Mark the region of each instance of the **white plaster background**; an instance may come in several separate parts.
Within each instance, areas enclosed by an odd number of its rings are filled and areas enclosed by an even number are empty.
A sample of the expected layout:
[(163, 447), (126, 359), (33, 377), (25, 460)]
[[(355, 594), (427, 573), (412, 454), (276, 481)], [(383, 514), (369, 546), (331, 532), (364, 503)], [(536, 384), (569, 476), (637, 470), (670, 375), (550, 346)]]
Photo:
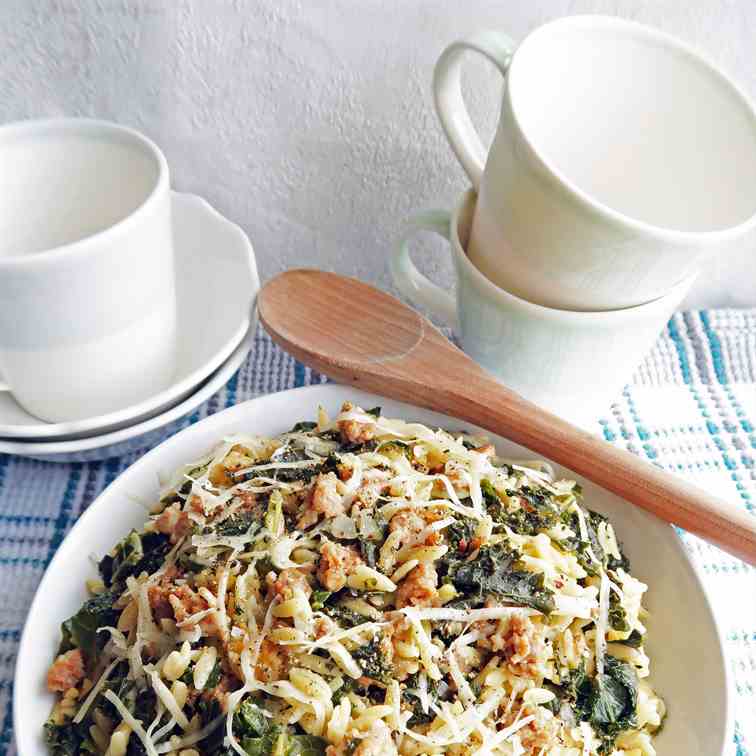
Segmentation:
[[(171, 166), (174, 188), (199, 193), (247, 230), (256, 249), (263, 279), (289, 266), (308, 265), (349, 273), (390, 287), (385, 260), (406, 216), (415, 209), (450, 205), (466, 185), (435, 118), (429, 88), (434, 61), (446, 43), (481, 27), (496, 26), (518, 39), (547, 19), (572, 13), (595, 12), (614, 14), (656, 25), (701, 47), (756, 98), (756, 3), (751, 0), (123, 0), (0, 0), (0, 122), (38, 116), (83, 115), (111, 119), (142, 129), (162, 146)], [(756, 304), (756, 252), (753, 242), (733, 257), (714, 262), (688, 302), (696, 306)], [(500, 82), (484, 63), (471, 61), (467, 69), (468, 92), (484, 134), (491, 134), (496, 121)], [(419, 255), (421, 266), (438, 280), (450, 285), (450, 265), (439, 244), (425, 244)]]

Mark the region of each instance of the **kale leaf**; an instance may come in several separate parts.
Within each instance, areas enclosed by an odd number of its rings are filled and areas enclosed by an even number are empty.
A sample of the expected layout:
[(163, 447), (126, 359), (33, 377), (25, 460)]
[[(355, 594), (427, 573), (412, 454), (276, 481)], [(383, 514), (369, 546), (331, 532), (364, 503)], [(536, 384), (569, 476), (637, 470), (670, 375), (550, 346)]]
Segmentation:
[(339, 704), (344, 696), (355, 691), (359, 685), (356, 680), (345, 676), (343, 683), (333, 692), (333, 702), (334, 706)]
[(482, 480), (481, 487), (485, 506), (489, 514), (497, 525), (501, 526), (505, 525), (518, 534), (533, 535), (550, 528), (559, 521), (560, 513), (558, 507), (553, 503), (548, 495), (527, 486), (517, 490), (506, 490), (507, 497), (519, 498), (520, 507), (510, 510), (507, 502), (503, 501), (489, 480)]
[(328, 743), (323, 739), (315, 736), (307, 735), (294, 735), (288, 737), (288, 745), (287, 756), (324, 756)]
[(517, 605), (531, 607), (545, 614), (552, 612), (555, 607), (553, 592), (544, 586), (544, 575), (540, 573), (532, 573), (518, 568), (519, 553), (504, 544), (482, 547), (474, 560), (454, 563), (450, 570), (451, 580), (457, 591), (467, 597), (475, 597), (481, 604), (489, 593)]
[(503, 518), (503, 523), (507, 525), (516, 533), (527, 535), (535, 535), (552, 527), (558, 522), (560, 514), (559, 509), (551, 502), (550, 498), (542, 493), (527, 487), (516, 490), (508, 490), (507, 495), (511, 497), (519, 497), (521, 506), (513, 511), (506, 512)]
[[(309, 482), (317, 475), (335, 471), (340, 463), (338, 456), (331, 454), (321, 461), (310, 459), (305, 450), (295, 449), (289, 447), (276, 455), (276, 462), (283, 462), (310, 461), (314, 464), (303, 467), (284, 469), (277, 469), (272, 471), (273, 476), (277, 481), (288, 482), (300, 481)], [(259, 473), (252, 472), (237, 479), (250, 479)]]
[(315, 430), (317, 426), (317, 423), (312, 421), (300, 421), (295, 424), (292, 428), (290, 432), (307, 432)]
[(145, 533), (141, 535), (133, 530), (116, 546), (114, 555), (107, 555), (99, 562), (99, 571), (106, 586), (110, 587), (116, 584), (125, 582), (127, 577), (138, 575), (142, 572), (153, 573), (161, 566), (171, 546), (168, 535), (160, 533)]
[(608, 735), (617, 735), (621, 730), (636, 726), (636, 710), (638, 695), (638, 681), (636, 672), (632, 666), (611, 656), (605, 656), (605, 674), (597, 675), (593, 683), (593, 691), (590, 701), (590, 720), (593, 725), (600, 728)]
[[(131, 712), (136, 718), (144, 723), (149, 723), (154, 719), (157, 707), (157, 699), (156, 695), (152, 689), (150, 688), (136, 692), (133, 706), (129, 706)], [(137, 737), (130, 737), (127, 749), (127, 756), (147, 756), (147, 752), (142, 743)]]
[(323, 605), (322, 610), (327, 616), (336, 622), (341, 626), (345, 628), (351, 628), (370, 620), (345, 606), (339, 604), (333, 605), (327, 603)]
[(578, 668), (571, 670), (562, 677), (560, 686), (547, 682), (543, 685), (555, 694), (555, 699), (547, 703), (545, 707), (551, 710), (554, 714), (558, 714), (564, 702), (568, 704), (574, 709), (577, 720), (587, 719), (588, 703), (591, 693), (591, 683), (586, 673), (584, 660)]
[(251, 528), (258, 526), (261, 521), (264, 510), (262, 504), (251, 509), (239, 512), (221, 522), (213, 528), (208, 528), (207, 532), (211, 532), (221, 536), (234, 536), (243, 535), (249, 532)]
[(471, 541), (475, 534), (478, 525), (477, 521), (470, 519), (465, 519), (461, 520), (456, 520), (448, 526), (445, 532), (445, 536), (449, 546), (449, 552), (452, 554), (466, 551)]
[[(308, 481), (322, 469), (324, 463), (309, 457), (304, 449), (299, 449), (287, 444), (276, 451), (274, 462), (285, 463), (309, 461), (313, 464), (303, 467), (270, 470), (270, 474), (276, 479), (285, 482), (290, 482), (298, 480)], [(249, 480), (259, 476), (259, 472), (253, 470), (248, 472), (234, 474), (234, 480), (238, 482)]]
[(353, 657), (358, 663), (362, 670), (364, 675), (374, 680), (385, 683), (389, 682), (393, 675), (393, 668), (383, 646), (381, 636), (376, 636), (367, 644), (359, 647), (351, 652)]
[(98, 629), (105, 626), (113, 626), (117, 623), (119, 612), (112, 606), (118, 597), (115, 591), (107, 590), (87, 600), (75, 615), (63, 622), (61, 627), (62, 637), (59, 653), (63, 653), (76, 647), (81, 650), (88, 674), (92, 672), (95, 668), (98, 655), (108, 640), (108, 635), (103, 633), (98, 634)]
[(251, 737), (258, 738), (266, 735), (275, 727), (270, 718), (266, 717), (252, 698), (245, 698), (237, 708), (233, 720), (233, 728), (234, 734), (238, 737)]
[(617, 735), (624, 730), (637, 726), (636, 714), (638, 682), (636, 673), (632, 666), (613, 657), (605, 656), (604, 673), (591, 678), (586, 674), (584, 662), (578, 669), (571, 670), (560, 686), (546, 686), (556, 694), (556, 698), (546, 706), (556, 714), (565, 702), (569, 704), (573, 710), (576, 721), (589, 721), (602, 742), (601, 753), (610, 753)]
[(246, 737), (242, 739), (241, 744), (244, 751), (250, 756), (324, 756), (328, 741), (318, 737), (309, 735), (296, 735), (290, 734), (281, 726), (273, 725), (262, 737)]
[(618, 547), (620, 554), (620, 559), (604, 552), (597, 535), (599, 525), (603, 522), (608, 522), (608, 518), (600, 513), (580, 507), (584, 514), (588, 540), (583, 542), (580, 538), (580, 531), (577, 514), (572, 511), (563, 513), (561, 517), (563, 523), (567, 525), (576, 533), (575, 537), (562, 541), (562, 547), (575, 552), (579, 562), (589, 574), (594, 576), (598, 574), (595, 563), (590, 559), (587, 553), (589, 546), (599, 562), (606, 563), (606, 569), (615, 571), (619, 568), (630, 571), (630, 562), (622, 550), (622, 545), (618, 543)]
[(358, 455), (363, 453), (376, 451), (379, 445), (379, 441), (373, 438), (365, 441), (361, 441), (353, 443), (343, 441), (340, 441), (339, 451), (342, 453), (353, 453)]
[(559, 543), (565, 550), (574, 552), (578, 562), (590, 576), (595, 576), (599, 574), (599, 565), (589, 556), (589, 549), (599, 563), (603, 563), (605, 555), (597, 536), (597, 527), (603, 516), (581, 507), (584, 517), (586, 532), (588, 539), (583, 541), (580, 535), (581, 531), (578, 514), (573, 511), (563, 511), (560, 520), (574, 532), (575, 536), (563, 540)]
[(591, 710), (591, 722), (604, 725), (614, 724), (622, 718), (628, 704), (629, 698), (627, 690), (621, 683), (608, 674), (597, 676)]
[(332, 591), (322, 590), (314, 590), (310, 598), (311, 608), (315, 611), (322, 610), (324, 607), (327, 601), (332, 595)]
[(643, 643), (643, 635), (637, 630), (633, 630), (630, 634), (628, 638), (620, 640), (612, 641), (618, 643), (635, 648), (640, 648)]
[(272, 730), (261, 737), (248, 737), (242, 738), (241, 743), (243, 750), (250, 756), (285, 756), (287, 753), (287, 736), (281, 727), (274, 727)]
[(625, 632), (630, 630), (630, 625), (627, 620), (627, 614), (625, 610), (622, 606), (619, 597), (613, 591), (610, 593), (609, 610), (609, 625), (614, 631)]
[[(128, 678), (129, 666), (126, 661), (118, 664), (105, 685), (103, 693), (107, 690), (112, 690), (131, 713), (136, 715), (138, 700), (138, 694), (136, 683)], [(102, 696), (98, 701), (98, 706), (112, 721), (120, 721), (120, 715), (114, 705)], [(146, 709), (144, 699), (139, 705), (140, 710)]]
[(496, 520), (502, 516), (503, 508), (503, 504), (499, 496), (495, 490), (491, 481), (484, 479), (480, 483), (481, 491), (484, 503), (490, 515)]
[[(220, 703), (217, 698), (211, 695), (206, 695), (204, 693), (194, 701), (193, 708), (194, 713), (199, 715), (201, 722), (203, 726), (215, 719), (223, 713)], [(221, 742), (225, 736), (225, 728), (222, 728), (223, 735), (221, 738)]]
[(98, 754), (98, 749), (88, 736), (88, 725), (83, 723), (78, 725), (68, 722), (62, 725), (57, 725), (48, 721), (44, 726), (44, 738), (53, 756), (77, 756), (81, 754)]
[(607, 570), (615, 571), (620, 568), (626, 572), (630, 572), (630, 563), (628, 558), (624, 552), (622, 543), (618, 542), (617, 544), (620, 555), (620, 560), (610, 554), (607, 559)]
[(392, 439), (380, 442), (377, 446), (376, 451), (390, 456), (392, 453), (398, 456), (404, 456), (412, 461), (413, 457), (413, 445), (397, 439)]
[[(428, 712), (424, 712), (420, 700), (419, 694), (417, 691), (419, 679), (418, 672), (406, 678), (406, 689), (401, 692), (404, 702), (408, 704), (412, 711), (412, 717), (408, 720), (407, 725), (411, 727), (432, 722), (435, 718), (435, 713), (429, 708)], [(438, 682), (427, 678), (427, 689), (429, 700), (435, 704), (438, 698)]]

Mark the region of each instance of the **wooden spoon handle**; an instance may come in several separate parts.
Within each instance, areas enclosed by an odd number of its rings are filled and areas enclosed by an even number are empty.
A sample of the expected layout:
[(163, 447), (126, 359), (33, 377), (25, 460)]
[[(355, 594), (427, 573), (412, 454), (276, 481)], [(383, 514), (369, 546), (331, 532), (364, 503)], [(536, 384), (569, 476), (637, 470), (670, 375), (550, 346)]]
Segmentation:
[(506, 437), (547, 457), (665, 520), (702, 537), (750, 564), (756, 564), (756, 518), (734, 504), (723, 500), (627, 451), (614, 447), (603, 440), (574, 426), (529, 402), (492, 379), (477, 378), (474, 392), (446, 388), (442, 399), (433, 404), (445, 413), (461, 418)]
[(329, 273), (299, 270), (282, 274), (266, 285), (257, 297), (260, 319), (275, 341), (304, 363), (348, 386), (353, 386), (465, 420), (510, 439), (570, 469), (636, 505), (707, 540), (751, 564), (756, 564), (756, 518), (734, 504), (720, 499), (626, 451), (617, 448), (525, 400), (495, 380), (421, 316), (387, 294), (361, 282)]

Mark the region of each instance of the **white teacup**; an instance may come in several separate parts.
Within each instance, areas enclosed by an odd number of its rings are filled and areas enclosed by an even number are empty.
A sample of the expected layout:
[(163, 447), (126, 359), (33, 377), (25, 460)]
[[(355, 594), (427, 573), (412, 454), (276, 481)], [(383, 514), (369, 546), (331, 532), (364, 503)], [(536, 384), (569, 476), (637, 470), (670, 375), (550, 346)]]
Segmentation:
[(170, 384), (174, 371), (176, 316), (169, 176), (166, 160), (154, 143), (133, 130), (102, 121), (79, 119), (55, 119), (11, 124), (0, 128), (0, 372), (4, 386), (28, 411), (45, 420), (55, 422), (75, 420), (119, 410), (142, 401)]
[[(756, 117), (753, 106), (732, 82), (688, 46), (659, 31), (613, 17), (577, 16), (558, 19), (535, 30), (516, 48), (505, 34), (489, 30), (448, 46), (436, 65), (434, 90), (437, 111), (450, 142), (479, 195), (468, 252), (475, 265), (500, 287), (539, 304), (583, 311), (629, 307), (656, 299), (699, 269), (707, 258), (745, 243), (744, 236), (756, 226)], [(487, 157), (459, 92), (461, 55), (470, 49), (484, 55), (506, 78), (498, 131)]]
[[(548, 308), (519, 298), (496, 286), (475, 267), (465, 253), (476, 203), (475, 193), (470, 190), (463, 197), (453, 215), (445, 211), (430, 211), (417, 214), (409, 223), (410, 229), (393, 254), (391, 266), (394, 283), (408, 299), (427, 308), (459, 333), (464, 351), (508, 386), (526, 398), (577, 424), (587, 425), (608, 409), (690, 288), (696, 276), (690, 277), (674, 286), (664, 297), (636, 307), (600, 312), (580, 312)], [(422, 230), (433, 231), (449, 240), (456, 276), (456, 298), (428, 280), (411, 262), (408, 238)]]

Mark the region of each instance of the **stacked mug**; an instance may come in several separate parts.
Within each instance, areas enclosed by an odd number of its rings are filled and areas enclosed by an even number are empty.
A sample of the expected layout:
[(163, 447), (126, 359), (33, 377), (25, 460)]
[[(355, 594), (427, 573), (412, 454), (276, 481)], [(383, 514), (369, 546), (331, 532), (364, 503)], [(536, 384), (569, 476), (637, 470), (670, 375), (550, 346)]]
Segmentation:
[[(437, 63), (433, 82), (436, 108), (446, 135), (472, 184), (453, 212), (429, 211), (414, 216), (392, 259), (392, 275), (401, 292), (455, 328), (465, 351), (519, 394), (568, 419), (585, 426), (607, 410), (684, 298), (707, 260), (744, 244), (756, 224), (756, 111), (742, 92), (709, 62), (675, 38), (638, 24), (608, 17), (579, 16), (560, 19), (536, 29), (516, 49), (502, 33), (488, 30), (448, 46)], [(472, 50), (486, 57), (505, 77), (500, 123), (487, 157), (461, 97), (460, 72), (463, 53)], [(408, 238), (419, 230), (434, 231), (449, 240), (456, 276), (455, 298), (421, 274), (409, 258)]]

